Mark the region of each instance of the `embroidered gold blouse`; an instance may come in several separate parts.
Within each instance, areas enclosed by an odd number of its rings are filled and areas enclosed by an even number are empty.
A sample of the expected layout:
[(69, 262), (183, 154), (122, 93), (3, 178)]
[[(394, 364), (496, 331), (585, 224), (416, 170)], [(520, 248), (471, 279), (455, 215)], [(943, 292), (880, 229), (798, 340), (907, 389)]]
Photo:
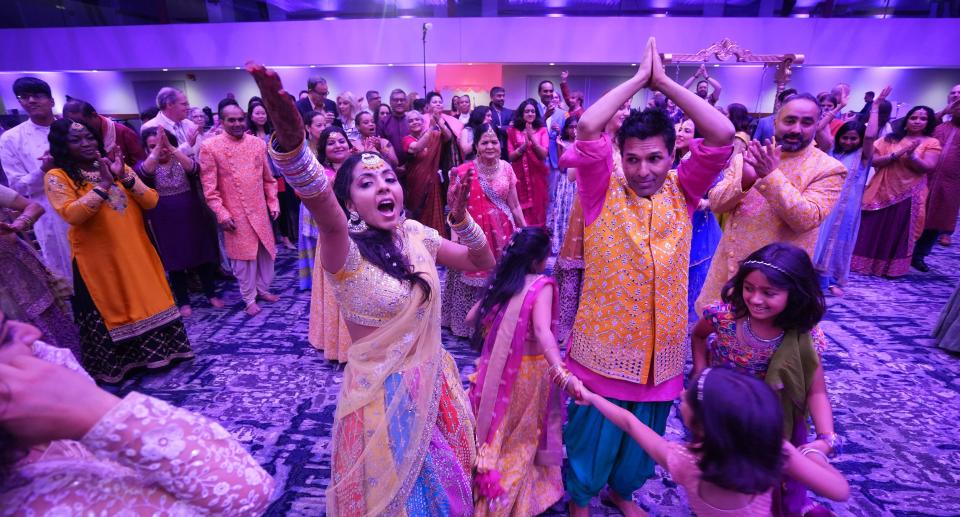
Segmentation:
[[(399, 313), (404, 307), (412, 287), (410, 282), (399, 280), (387, 274), (363, 258), (355, 242), (351, 238), (348, 253), (344, 267), (336, 274), (326, 273), (328, 279), (332, 284), (344, 319), (354, 324), (372, 327), (380, 327)], [(407, 245), (410, 239), (421, 239), (434, 261), (442, 239), (437, 231), (409, 218), (403, 225), (403, 253), (408, 254), (411, 247)]]

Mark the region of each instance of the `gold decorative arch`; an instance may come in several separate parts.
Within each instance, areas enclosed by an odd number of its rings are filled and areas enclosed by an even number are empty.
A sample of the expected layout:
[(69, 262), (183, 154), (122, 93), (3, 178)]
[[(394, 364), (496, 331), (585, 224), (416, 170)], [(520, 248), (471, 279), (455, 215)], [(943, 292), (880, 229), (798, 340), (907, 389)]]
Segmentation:
[[(792, 66), (802, 64), (804, 60), (804, 54), (756, 54), (728, 38), (723, 39), (693, 54), (675, 54), (667, 53), (663, 54), (663, 64), (696, 63), (707, 63), (711, 57), (718, 61), (727, 61), (733, 58), (739, 63), (757, 63), (776, 66), (776, 72), (774, 76), (774, 81), (777, 86), (776, 98), (784, 90), (792, 75)], [(780, 106), (774, 105), (774, 111)]]

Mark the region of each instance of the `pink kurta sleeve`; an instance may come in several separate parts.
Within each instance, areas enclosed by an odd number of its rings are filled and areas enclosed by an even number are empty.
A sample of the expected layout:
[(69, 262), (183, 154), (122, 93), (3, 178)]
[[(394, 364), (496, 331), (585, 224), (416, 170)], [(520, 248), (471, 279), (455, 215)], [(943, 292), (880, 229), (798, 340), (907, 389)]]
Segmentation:
[(278, 181), (273, 177), (272, 172), (269, 166), (269, 160), (265, 144), (262, 145), (262, 174), (267, 205), (270, 211), (279, 212), (278, 189)]
[(200, 173), (201, 184), (207, 204), (216, 217), (219, 224), (233, 218), (224, 205), (222, 194), (219, 189), (218, 166), (214, 154), (210, 148), (210, 140), (202, 144), (199, 151)]
[(580, 198), (583, 215), (584, 225), (589, 226), (601, 213), (608, 189), (613, 166), (612, 143), (610, 136), (603, 133), (599, 139), (591, 141), (577, 140), (571, 148), (561, 156), (559, 165), (560, 169), (569, 168), (575, 168), (577, 177), (578, 189), (577, 193)]
[[(274, 487), (274, 481), (234, 439), (219, 425), (201, 416), (150, 397), (134, 392), (128, 395), (96, 424), (80, 442), (99, 459), (115, 463), (133, 470), (145, 492), (128, 491), (129, 511), (152, 502), (155, 510), (157, 499), (167, 504), (174, 502), (183, 510), (194, 509), (220, 515), (260, 515), (268, 503)], [(150, 495), (151, 490), (161, 492)]]
[(691, 215), (697, 209), (699, 202), (710, 186), (729, 161), (733, 147), (732, 145), (717, 147), (711, 147), (704, 145), (702, 139), (695, 139), (690, 146), (691, 156), (686, 160), (681, 161), (677, 171), (679, 184), (685, 195), (688, 211)]

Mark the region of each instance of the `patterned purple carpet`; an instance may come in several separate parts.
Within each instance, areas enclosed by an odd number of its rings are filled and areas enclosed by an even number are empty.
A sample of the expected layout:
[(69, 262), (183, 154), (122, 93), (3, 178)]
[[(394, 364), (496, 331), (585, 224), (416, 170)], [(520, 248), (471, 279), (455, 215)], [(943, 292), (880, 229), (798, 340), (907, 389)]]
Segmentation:
[[(830, 505), (840, 515), (946, 516), (960, 513), (960, 368), (960, 358), (933, 347), (928, 336), (940, 311), (960, 278), (960, 244), (950, 248), (938, 247), (928, 261), (933, 270), (925, 275), (915, 272), (900, 281), (855, 276), (845, 298), (829, 298), (830, 308), (824, 328), (833, 343), (824, 356), (837, 431), (846, 437), (846, 454), (835, 463), (851, 482), (852, 496), (847, 503)], [(295, 256), (284, 250), (279, 258), (274, 289), (282, 298), (253, 319), (244, 315), (235, 284), (226, 286), (227, 309), (217, 311), (198, 302), (186, 326), (198, 357), (164, 372), (143, 375), (122, 385), (118, 392), (140, 391), (214, 418), (243, 443), (277, 480), (277, 491), (266, 515), (323, 515), (325, 504), (324, 490), (330, 477), (329, 435), (343, 367), (325, 361), (306, 341), (309, 293), (296, 291)], [(654, 515), (690, 515), (675, 483), (658, 472), (634, 497)], [(457, 359), (463, 376), (471, 373), (475, 354), (462, 342), (445, 336), (445, 344)], [(675, 414), (668, 423), (668, 434), (678, 440), (683, 431)], [(615, 515), (619, 512), (594, 500), (593, 515)], [(549, 515), (566, 514), (564, 506), (558, 503)]]

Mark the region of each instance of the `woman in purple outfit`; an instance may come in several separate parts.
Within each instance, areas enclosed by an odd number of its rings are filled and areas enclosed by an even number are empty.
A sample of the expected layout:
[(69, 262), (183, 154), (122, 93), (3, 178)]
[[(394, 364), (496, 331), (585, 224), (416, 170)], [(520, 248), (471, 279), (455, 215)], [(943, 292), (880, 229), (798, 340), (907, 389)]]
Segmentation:
[(141, 134), (145, 150), (149, 153), (147, 159), (136, 165), (136, 170), (148, 186), (157, 190), (161, 198), (155, 209), (145, 212), (146, 225), (168, 276), (176, 303), (185, 318), (192, 313), (189, 296), (188, 272), (195, 269), (199, 274), (204, 294), (214, 308), (224, 307), (223, 301), (217, 296), (215, 282), (218, 260), (217, 239), (214, 226), (200, 196), (196, 179), (199, 167), (195, 161), (178, 150), (176, 137), (168, 131), (159, 132), (157, 128), (147, 128)]

